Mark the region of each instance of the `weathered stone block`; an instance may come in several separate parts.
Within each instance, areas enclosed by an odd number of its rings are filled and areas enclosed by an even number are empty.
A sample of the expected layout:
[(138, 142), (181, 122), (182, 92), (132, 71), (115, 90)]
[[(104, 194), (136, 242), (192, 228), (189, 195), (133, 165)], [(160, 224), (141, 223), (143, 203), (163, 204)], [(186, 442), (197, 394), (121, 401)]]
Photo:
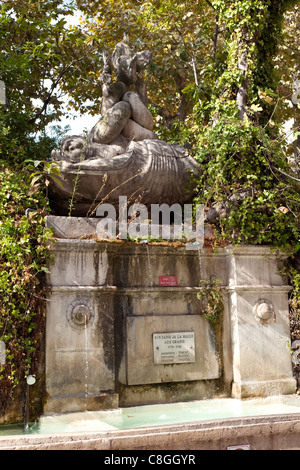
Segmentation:
[[(292, 373), (288, 308), (288, 296), (290, 288), (278, 273), (277, 256), (269, 247), (226, 247), (215, 253), (205, 249), (190, 251), (183, 246), (153, 245), (113, 241), (79, 240), (80, 230), (94, 233), (96, 223), (86, 219), (60, 220), (49, 218), (48, 223), (55, 226), (56, 234), (72, 236), (78, 239), (58, 239), (53, 245), (55, 262), (48, 277), (49, 295), (46, 336), (46, 369), (47, 391), (50, 397), (46, 407), (47, 413), (117, 406), (118, 398), (122, 406), (179, 400), (191, 400), (222, 395), (240, 398), (294, 393), (297, 385)], [(193, 333), (193, 360), (182, 362), (182, 357), (164, 363), (154, 355), (153, 334), (188, 333)], [(222, 324), (215, 331), (204, 317), (201, 303), (197, 297), (202, 278), (208, 280), (212, 276), (222, 281), (224, 308)], [(176, 286), (160, 286), (159, 276), (176, 276)], [(263, 315), (258, 315), (260, 305), (267, 305)]]
[[(127, 317), (127, 384), (131, 385), (170, 382), (195, 381), (195, 380), (212, 379), (218, 378), (220, 374), (216, 340), (212, 330), (202, 315), (181, 315), (173, 316), (170, 311), (168, 315), (131, 317)], [(157, 333), (166, 334), (175, 332), (194, 332), (194, 338), (195, 358), (194, 362), (182, 363), (178, 363), (178, 358), (175, 357), (174, 363), (168, 364), (154, 364), (153, 334)], [(173, 348), (171, 352), (180, 345), (174, 342), (181, 340), (174, 339), (170, 339), (171, 344), (164, 347), (169, 348)]]

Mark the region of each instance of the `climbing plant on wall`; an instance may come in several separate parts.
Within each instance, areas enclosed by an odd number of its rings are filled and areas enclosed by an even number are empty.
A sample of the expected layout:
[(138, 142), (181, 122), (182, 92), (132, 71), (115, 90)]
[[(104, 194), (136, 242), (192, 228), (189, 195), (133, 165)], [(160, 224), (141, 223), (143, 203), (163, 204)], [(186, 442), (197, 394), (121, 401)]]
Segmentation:
[[(0, 420), (7, 411), (17, 390), (24, 390), (26, 376), (35, 370), (42, 356), (45, 313), (44, 277), (49, 261), (49, 244), (51, 233), (45, 227), (44, 217), (47, 209), (45, 185), (40, 184), (40, 179), (32, 185), (31, 175), (40, 170), (27, 160), (46, 160), (57, 141), (46, 133), (46, 126), (61, 115), (64, 103), (59, 85), (61, 80), (85, 61), (89, 50), (79, 31), (74, 32), (66, 27), (65, 15), (73, 13), (72, 7), (58, 0), (50, 0), (33, 2), (26, 0), (8, 0), (0, 5), (0, 79), (5, 85), (5, 101), (1, 94), (0, 113), (0, 334), (1, 348), (0, 379)], [(24, 393), (19, 404), (22, 409)], [(3, 355), (2, 344), (6, 350)]]
[[(199, 186), (197, 201), (204, 203), (215, 216), (214, 222), (218, 225), (222, 237), (233, 243), (270, 244), (289, 255), (290, 268), (288, 272), (292, 283), (297, 287), (297, 277), (293, 268), (295, 259), (300, 254), (300, 228), (299, 219), (300, 197), (300, 182), (279, 124), (276, 120), (276, 111), (278, 104), (283, 98), (280, 92), (280, 77), (275, 68), (275, 58), (282, 35), (283, 16), (286, 9), (295, 2), (283, 1), (242, 0), (238, 2), (217, 0), (211, 2), (225, 31), (225, 48), (227, 52), (226, 66), (216, 81), (208, 100), (195, 104), (193, 116), (189, 127), (192, 131), (197, 157), (204, 171)], [(295, 288), (293, 303), (300, 310), (299, 289)], [(187, 88), (188, 93), (194, 92), (192, 88)]]
[[(5, 348), (4, 363), (0, 364), (0, 417), (5, 412), (14, 394), (14, 388), (20, 384), (24, 386), (24, 379), (31, 372), (35, 372), (35, 360), (43, 348), (43, 336), (45, 316), (45, 306), (44, 275), (50, 260), (49, 247), (51, 232), (44, 227), (44, 216), (42, 208), (45, 202), (42, 193), (28, 194), (30, 186), (30, 174), (28, 170), (19, 171), (3, 166), (4, 162), (0, 160), (0, 300), (0, 339)], [(25, 212), (28, 207), (32, 208), (27, 217)]]

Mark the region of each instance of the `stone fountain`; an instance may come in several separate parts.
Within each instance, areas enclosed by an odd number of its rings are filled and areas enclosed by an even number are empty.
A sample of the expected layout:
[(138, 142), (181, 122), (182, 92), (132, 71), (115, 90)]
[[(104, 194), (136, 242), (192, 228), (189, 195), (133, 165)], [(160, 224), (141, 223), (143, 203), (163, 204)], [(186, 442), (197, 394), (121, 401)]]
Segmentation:
[[(216, 254), (207, 248), (191, 250), (183, 243), (134, 243), (121, 240), (99, 240), (97, 229), (98, 220), (95, 216), (100, 203), (116, 205), (121, 195), (148, 207), (152, 204), (186, 204), (194, 194), (191, 173), (195, 176), (202, 170), (184, 148), (160, 141), (153, 132), (153, 119), (147, 108), (147, 92), (141, 73), (153, 58), (149, 51), (134, 54), (127, 45), (119, 43), (111, 57), (104, 55), (102, 116), (87, 138), (72, 136), (64, 139), (60, 149), (53, 152), (52, 157), (60, 169), (59, 181), (53, 180), (51, 184), (52, 204), (56, 215), (47, 216), (47, 225), (53, 227), (56, 240), (52, 248), (55, 260), (47, 280), (49, 290), (46, 331), (46, 387), (48, 395), (45, 414), (115, 408), (122, 406), (194, 400), (218, 397), (246, 398), (295, 393), (296, 385), (292, 370), (288, 307), (289, 286), (284, 278), (278, 274), (278, 255), (265, 246), (223, 247)], [(198, 298), (202, 280), (209, 280), (215, 276), (221, 283), (224, 303), (223, 315), (218, 325), (211, 324), (205, 316), (203, 304)], [(69, 199), (73, 199), (73, 217), (68, 217)], [(118, 79), (115, 83), (112, 78), (113, 68)]]

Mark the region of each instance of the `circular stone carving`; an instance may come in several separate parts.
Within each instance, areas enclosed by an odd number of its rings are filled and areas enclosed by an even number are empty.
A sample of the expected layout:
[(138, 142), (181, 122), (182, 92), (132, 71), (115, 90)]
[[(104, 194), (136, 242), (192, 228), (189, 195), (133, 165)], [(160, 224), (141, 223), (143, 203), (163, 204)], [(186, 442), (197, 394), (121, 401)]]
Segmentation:
[(92, 310), (83, 300), (79, 300), (71, 303), (68, 308), (67, 313), (67, 318), (72, 327), (74, 327), (78, 329), (82, 329), (86, 328), (88, 324), (92, 321), (94, 315)]
[(260, 299), (256, 304), (254, 308), (254, 312), (256, 320), (260, 323), (265, 324), (269, 322), (272, 317), (275, 322), (275, 312), (272, 303), (264, 299)]

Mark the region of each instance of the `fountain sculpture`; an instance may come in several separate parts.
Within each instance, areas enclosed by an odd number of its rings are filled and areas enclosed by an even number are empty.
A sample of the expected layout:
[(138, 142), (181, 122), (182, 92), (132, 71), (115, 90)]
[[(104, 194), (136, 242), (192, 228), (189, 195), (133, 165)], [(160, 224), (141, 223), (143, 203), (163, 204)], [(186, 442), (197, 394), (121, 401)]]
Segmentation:
[[(127, 45), (119, 43), (111, 57), (104, 55), (102, 117), (85, 140), (81, 135), (64, 138), (60, 150), (53, 151), (52, 158), (59, 164), (61, 185), (54, 180), (51, 185), (53, 204), (57, 215), (47, 217), (47, 225), (53, 227), (57, 239), (52, 248), (56, 260), (47, 279), (49, 291), (46, 332), (46, 387), (48, 398), (45, 408), (47, 414), (67, 412), (106, 409), (153, 403), (165, 403), (221, 397), (246, 398), (295, 393), (296, 385), (292, 372), (288, 306), (289, 285), (278, 272), (277, 255), (266, 246), (222, 247), (215, 253), (205, 248), (190, 250), (185, 245), (134, 243), (122, 240), (100, 240), (96, 229), (97, 217), (87, 217), (102, 201), (114, 205), (121, 195), (145, 205), (166, 203), (182, 205), (192, 197), (194, 189), (190, 182), (191, 170), (195, 176), (199, 170), (196, 162), (182, 147), (161, 142), (153, 132), (153, 119), (147, 108), (146, 86), (139, 74), (152, 59), (150, 51), (133, 54)], [(204, 282), (214, 277), (220, 281), (225, 306), (217, 324), (212, 324), (204, 314), (204, 308), (197, 295)], [(74, 203), (73, 217), (66, 217), (71, 197)], [(116, 70), (117, 82), (112, 79), (112, 68)]]
[[(60, 167), (60, 183), (53, 179), (51, 187), (55, 212), (60, 215), (66, 215), (70, 198), (74, 198), (74, 210), (71, 215), (84, 216), (101, 202), (116, 204), (120, 195), (126, 195), (148, 206), (155, 203), (182, 204), (190, 200), (194, 192), (194, 187), (191, 181), (191, 173), (197, 173), (197, 162), (187, 153), (186, 149), (178, 145), (171, 145), (158, 139), (153, 131), (154, 123), (153, 118), (147, 106), (147, 93), (145, 84), (139, 73), (152, 61), (152, 55), (148, 50), (134, 54), (126, 44), (118, 43), (111, 58), (105, 52), (102, 79), (103, 98), (101, 108), (101, 118), (91, 131), (87, 138), (80, 136), (68, 136), (62, 141), (60, 149), (52, 151), (52, 158)], [(112, 78), (113, 69), (115, 69), (118, 82), (114, 82)], [(137, 91), (132, 91), (132, 86)]]

